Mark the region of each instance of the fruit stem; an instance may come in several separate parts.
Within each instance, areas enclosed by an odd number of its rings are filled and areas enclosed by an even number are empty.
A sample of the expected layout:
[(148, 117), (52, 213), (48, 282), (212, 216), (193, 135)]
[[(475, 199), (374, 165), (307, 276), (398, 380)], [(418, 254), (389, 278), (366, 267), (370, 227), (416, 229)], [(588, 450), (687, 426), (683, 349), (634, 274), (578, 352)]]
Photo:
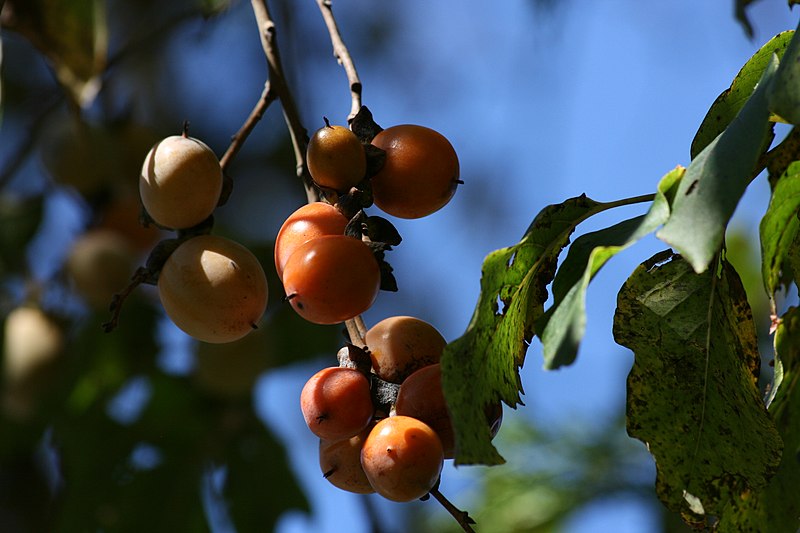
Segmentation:
[(364, 339), (366, 332), (364, 328), (364, 323), (362, 318), (360, 315), (352, 319), (347, 320), (345, 324), (349, 338), (351, 343), (359, 348), (365, 348), (366, 344)]
[(439, 491), (438, 484), (428, 493), (431, 495), (451, 514), (465, 532), (469, 532), (474, 533), (474, 529), (470, 526), (475, 523), (475, 522), (466, 511), (462, 511), (454, 505)]

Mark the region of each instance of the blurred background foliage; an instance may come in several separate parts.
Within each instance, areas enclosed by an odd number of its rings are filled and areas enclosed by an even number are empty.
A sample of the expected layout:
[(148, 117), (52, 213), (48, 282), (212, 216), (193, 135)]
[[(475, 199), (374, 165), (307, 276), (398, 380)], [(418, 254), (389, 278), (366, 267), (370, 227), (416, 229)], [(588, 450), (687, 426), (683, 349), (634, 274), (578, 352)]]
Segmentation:
[[(313, 364), (320, 355), (332, 359), (343, 338), (338, 328), (308, 325), (279, 302), (282, 296), (273, 268), (267, 268), (272, 289), (268, 311), (257, 332), (231, 345), (195, 344), (165, 322), (152, 287), (139, 287), (125, 304), (118, 329), (103, 334), (109, 302), (164, 233), (140, 226), (137, 178), (143, 156), (158, 138), (176, 133), (188, 119), (191, 132), (221, 154), (259, 96), (267, 71), (248, 2), (233, 0), (6, 0), (2, 8), (2, 123), (0, 127), (0, 313), (3, 317), (0, 407), (0, 532), (271, 531), (287, 511), (313, 512), (285, 446), (258, 410), (257, 380), (289, 365)], [(652, 493), (653, 469), (642, 447), (626, 438), (620, 419), (598, 431), (569, 426), (544, 429), (515, 417), (498, 436), (511, 469), (491, 469), (468, 480), (468, 509), (486, 532), (563, 531), (574, 514), (589, 505), (612, 505), (621, 494), (648, 502), (662, 518), (662, 530), (680, 530), (673, 517), (663, 514)], [(215, 232), (236, 238), (256, 253), (266, 267), (272, 264), (272, 240), (282, 220), (305, 200), (302, 187), (296, 182), (292, 152), (278, 106), (272, 106), (230, 168), (235, 185), (231, 203), (217, 212)], [(342, 118), (350, 106), (345, 82), (330, 56), (330, 43), (319, 18), (295, 16), (293, 0), (271, 1), (288, 76), (301, 110), (331, 105)], [(436, 68), (399, 59), (403, 36), (394, 22), (400, 3), (371, 7), (370, 16), (338, 20), (359, 66), (381, 65), (413, 92), (427, 90), (413, 83), (417, 69)], [(428, 506), (393, 507), (392, 521), (378, 517), (368, 499), (363, 519), (371, 530), (456, 531), (454, 521)], [(551, 13), (560, 8), (553, 0), (530, 1), (531, 13)], [(464, 195), (465, 215), (482, 194)], [(322, 118), (305, 115), (306, 127), (315, 128)], [(296, 398), (288, 398), (284, 409), (296, 409)], [(310, 76), (316, 70), (337, 77)]]

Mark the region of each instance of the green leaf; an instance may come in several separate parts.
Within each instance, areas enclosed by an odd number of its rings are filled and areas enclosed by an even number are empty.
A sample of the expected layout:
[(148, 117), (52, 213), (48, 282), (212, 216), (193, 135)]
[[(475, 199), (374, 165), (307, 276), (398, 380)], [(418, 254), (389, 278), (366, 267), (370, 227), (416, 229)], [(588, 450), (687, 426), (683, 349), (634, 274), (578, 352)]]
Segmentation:
[[(274, 531), (276, 522), (283, 513), (290, 509), (308, 511), (308, 505), (289, 464), (284, 448), (280, 445), (255, 416), (249, 416), (244, 426), (227, 446), (225, 458), (227, 467), (227, 472), (223, 493), (228, 504), (231, 517), (239, 533)], [(264, 481), (273, 480), (269, 484)]]
[(635, 361), (627, 380), (627, 425), (629, 435), (644, 442), (655, 459), (657, 469), (656, 490), (658, 496), (668, 508), (683, 515), (686, 521), (698, 525), (712, 521), (736, 498), (747, 491), (754, 491), (764, 487), (780, 461), (781, 439), (765, 408), (756, 382), (760, 364), (755, 326), (743, 287), (735, 271), (726, 261), (722, 263), (718, 272), (695, 273), (689, 262), (674, 254), (667, 262), (641, 264), (620, 290), (614, 321), (615, 341), (635, 352)]
[(765, 489), (751, 494), (743, 494), (721, 517), (718, 531), (780, 531), (795, 532), (800, 530), (800, 500), (797, 496), (797, 488), (800, 484), (800, 463), (796, 454), (800, 448), (800, 426), (795, 418), (800, 409), (800, 391), (797, 386), (800, 381), (800, 310), (791, 307), (780, 321), (775, 334), (776, 367), (775, 394), (769, 408), (784, 443), (785, 450), (778, 470)]
[(778, 34), (763, 46), (746, 62), (732, 82), (730, 87), (721, 93), (714, 102), (704, 118), (692, 142), (690, 151), (692, 160), (710, 144), (720, 134), (727, 128), (753, 93), (756, 85), (766, 69), (770, 65), (773, 55), (782, 56), (795, 32), (790, 30)]
[(82, 106), (92, 102), (100, 88), (100, 76), (106, 64), (108, 40), (105, 13), (105, 2), (101, 0), (7, 0), (13, 7), (13, 28), (41, 51), (52, 63), (58, 80), (76, 103)]
[(769, 206), (760, 224), (760, 232), (763, 282), (768, 294), (771, 298), (778, 289), (781, 282), (781, 273), (786, 266), (790, 247), (796, 238), (800, 224), (798, 217), (800, 210), (800, 161), (791, 164), (787, 170), (777, 182), (771, 198)]
[(554, 303), (537, 325), (544, 348), (544, 368), (552, 369), (571, 364), (577, 356), (578, 347), (585, 331), (586, 316), (585, 309), (585, 297), (589, 282), (606, 262), (620, 251), (630, 246), (640, 239), (656, 230), (669, 217), (669, 203), (685, 171), (684, 167), (677, 167), (662, 178), (658, 187), (658, 191), (647, 215), (628, 220), (608, 228), (581, 236), (570, 246), (568, 255), (556, 274), (553, 283)]
[(657, 236), (681, 253), (698, 273), (705, 271), (721, 247), (726, 226), (746, 188), (754, 176), (755, 169), (771, 130), (766, 98), (766, 91), (777, 67), (775, 58), (766, 70), (754, 93), (728, 128), (699, 154), (689, 166), (676, 194), (672, 207), (673, 212)]
[(767, 94), (770, 110), (782, 119), (793, 124), (800, 124), (800, 92), (798, 88), (800, 84), (800, 35), (796, 32), (789, 43)]
[(210, 17), (218, 15), (230, 7), (232, 0), (199, 0), (201, 12), (205, 17)]
[(43, 213), (43, 198), (38, 196), (22, 199), (13, 198), (3, 194), (0, 198), (0, 273), (8, 274), (13, 271), (20, 272), (26, 267), (26, 257), (24, 252), (29, 242), (34, 236), (40, 225)]
[(583, 196), (543, 208), (518, 244), (492, 252), (485, 260), (482, 268), (481, 293), (472, 318), (464, 335), (448, 345), (442, 357), (442, 385), (452, 415), (456, 438), (456, 464), (497, 464), (504, 461), (492, 444), (484, 410), (486, 406), (501, 400), (513, 407), (520, 402), (521, 384), (519, 374), (528, 346), (533, 335), (535, 322), (542, 314), (547, 295), (546, 287), (551, 281), (556, 268), (558, 256), (578, 222), (609, 207)]

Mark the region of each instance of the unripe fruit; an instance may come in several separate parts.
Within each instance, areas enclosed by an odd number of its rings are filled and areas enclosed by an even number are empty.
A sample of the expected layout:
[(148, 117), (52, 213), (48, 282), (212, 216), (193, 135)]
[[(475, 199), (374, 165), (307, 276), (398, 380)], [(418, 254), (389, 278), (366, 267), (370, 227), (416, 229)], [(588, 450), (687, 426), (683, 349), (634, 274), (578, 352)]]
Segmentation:
[(343, 235), (328, 235), (311, 240), (298, 247), (285, 264), (283, 272), (283, 282), (287, 297), (295, 310), (308, 321), (319, 324), (336, 324), (352, 318), (366, 311), (373, 303), (380, 288), (380, 268), (370, 248), (361, 240)]
[(73, 243), (66, 260), (65, 267), (68, 277), (72, 280), (75, 290), (91, 307), (104, 310), (108, 308), (114, 294), (128, 285), (134, 266), (135, 250), (122, 234), (112, 230), (96, 229), (85, 232)]
[(408, 502), (425, 496), (437, 482), (443, 466), (443, 454), (441, 442), (434, 430), (415, 418), (398, 415), (380, 420), (369, 434), (364, 444), (361, 454), (361, 463), (368, 480), (376, 492), (388, 499), (399, 502)]
[(412, 219), (424, 217), (438, 210), (448, 203), (454, 194), (459, 180), (459, 162), (456, 152), (448, 140), (435, 130), (417, 125), (399, 125), (385, 129), (373, 138), (372, 144), (386, 151), (385, 163), (382, 168), (371, 180), (374, 203), (384, 212), (402, 218)]
[(51, 371), (64, 347), (64, 333), (57, 323), (40, 309), (35, 307), (18, 307), (11, 311), (6, 318), (4, 325), (3, 350), (3, 406), (6, 414), (18, 419), (25, 419), (31, 415), (39, 396), (44, 390), (53, 376)]
[(266, 309), (268, 290), (265, 274), (257, 258), (245, 247), (233, 241), (214, 235), (201, 235), (189, 239), (181, 244), (168, 258), (160, 273), (158, 283), (159, 296), (166, 313), (177, 326), (188, 334), (202, 341), (213, 343), (230, 342), (243, 337), (254, 328)]
[(318, 130), (310, 139), (307, 150), (307, 161), (309, 172), (314, 181), (320, 186), (338, 191), (347, 191), (365, 178), (366, 170), (366, 156), (364, 148), (360, 141), (352, 131), (345, 127), (337, 125), (332, 126), (328, 125)]
[(371, 429), (369, 426), (359, 434), (348, 439), (337, 441), (331, 441), (320, 439), (319, 448), (319, 464), (324, 477), (337, 488), (350, 492), (361, 494), (375, 493), (366, 476), (361, 465), (360, 457), (363, 444)]
[(308, 380), (302, 389), (300, 398), (301, 410), (309, 429), (320, 438), (331, 441), (337, 441), (353, 437), (365, 429), (372, 419), (373, 411), (369, 381), (364, 374), (356, 370), (342, 367), (329, 367), (319, 371)]
[(197, 225), (211, 215), (219, 201), (223, 183), (222, 171), (217, 157), (209, 147), (199, 140), (186, 136), (170, 136), (157, 143), (146, 156), (140, 175), (139, 188), (143, 205), (152, 219), (157, 223), (165, 227), (179, 229), (187, 228)]
[(442, 353), (447, 343), (440, 333), (430, 324), (420, 319), (408, 316), (394, 316), (380, 321), (367, 331), (365, 341), (370, 352), (374, 371), (381, 379), (394, 383), (400, 383), (415, 371), (425, 366), (439, 362)]
[(283, 269), (290, 256), (301, 245), (313, 239), (326, 235), (343, 235), (348, 221), (340, 211), (330, 204), (323, 202), (314, 202), (300, 207), (286, 219), (276, 236), (274, 254), (277, 276), (282, 279)]

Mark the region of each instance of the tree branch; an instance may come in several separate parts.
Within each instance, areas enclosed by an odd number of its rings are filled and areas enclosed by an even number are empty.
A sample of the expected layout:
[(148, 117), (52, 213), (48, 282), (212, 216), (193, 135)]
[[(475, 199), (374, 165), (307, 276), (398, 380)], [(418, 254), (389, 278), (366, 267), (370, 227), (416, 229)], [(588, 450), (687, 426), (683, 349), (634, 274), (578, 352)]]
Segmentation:
[(474, 529), (471, 527), (475, 522), (466, 511), (462, 511), (454, 505), (439, 491), (438, 484), (428, 493), (433, 496), (456, 520), (463, 530), (468, 533), (474, 533)]
[(308, 142), (308, 136), (307, 131), (302, 125), (293, 96), (287, 85), (280, 59), (276, 38), (276, 30), (274, 22), (271, 17), (266, 0), (250, 0), (259, 30), (263, 50), (267, 59), (270, 85), (277, 95), (281, 102), (285, 120), (288, 127), (295, 153), (295, 157), (297, 164), (297, 174), (303, 182), (309, 202), (320, 200), (319, 192), (314, 186), (307, 168), (305, 160), (305, 153)]
[(351, 109), (348, 119), (348, 123), (353, 119), (360, 109), (362, 105), (361, 97), (362, 91), (362, 85), (351, 56), (342, 38), (332, 11), (332, 0), (317, 0), (321, 13), (329, 32), (334, 54), (338, 62), (345, 70), (349, 82), (351, 95)]
[(275, 93), (272, 89), (269, 80), (265, 84), (264, 89), (259, 100), (242, 126), (237, 133), (233, 135), (231, 143), (226, 151), (220, 160), (220, 165), (223, 171), (226, 171), (231, 161), (239, 151), (249, 135), (263, 116), (269, 106), (277, 97)]

